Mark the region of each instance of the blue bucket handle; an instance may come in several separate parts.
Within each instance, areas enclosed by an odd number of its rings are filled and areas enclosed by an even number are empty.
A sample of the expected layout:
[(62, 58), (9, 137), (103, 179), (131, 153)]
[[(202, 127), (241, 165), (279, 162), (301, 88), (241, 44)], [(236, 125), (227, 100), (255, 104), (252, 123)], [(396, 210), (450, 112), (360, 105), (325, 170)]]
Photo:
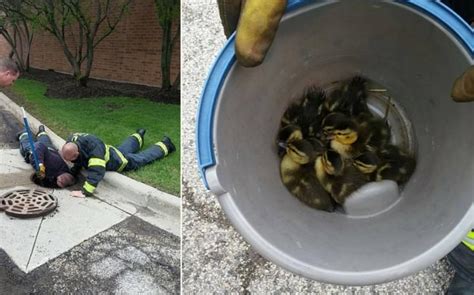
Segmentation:
[[(205, 170), (210, 167), (216, 164), (213, 146), (213, 139), (212, 134), (213, 128), (214, 112), (222, 85), (228, 73), (236, 60), (234, 48), (235, 33), (228, 40), (212, 66), (202, 92), (197, 114), (196, 141), (197, 156), (200, 174), (203, 181), (207, 189), (209, 188), (205, 175)], [(474, 55), (474, 30), (458, 15), (452, 10), (440, 1), (412, 0), (407, 0), (403, 1), (399, 0), (399, 3), (410, 6), (428, 15), (452, 32), (455, 37), (463, 44), (473, 57)], [(286, 13), (290, 12), (303, 6), (314, 3), (314, 0), (288, 0)]]

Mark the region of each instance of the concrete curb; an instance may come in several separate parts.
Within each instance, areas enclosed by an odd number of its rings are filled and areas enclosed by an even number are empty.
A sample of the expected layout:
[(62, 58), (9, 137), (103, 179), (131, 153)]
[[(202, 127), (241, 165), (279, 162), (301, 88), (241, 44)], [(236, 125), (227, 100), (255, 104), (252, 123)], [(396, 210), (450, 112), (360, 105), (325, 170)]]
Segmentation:
[[(102, 193), (108, 191), (112, 188), (120, 188), (121, 194), (114, 194), (114, 201), (129, 203), (135, 206), (138, 211), (141, 207), (149, 209), (160, 216), (159, 226), (165, 230), (175, 235), (180, 236), (181, 212), (181, 199), (173, 195), (169, 194), (125, 176), (116, 172), (107, 172), (104, 178), (101, 182), (96, 191), (99, 198), (103, 195), (109, 196), (112, 194)], [(21, 122), (23, 122), (23, 115), (20, 107), (14, 102), (7, 97), (4, 93), (0, 92), (0, 105), (10, 112)], [(47, 131), (50, 136), (53, 143), (56, 147), (61, 147), (66, 141), (56, 134), (45, 125)], [(27, 112), (28, 119), (30, 126), (33, 130), (37, 129), (42, 123), (37, 119)], [(126, 196), (126, 198), (120, 197), (117, 199), (116, 195)], [(128, 213), (135, 214), (136, 211)], [(131, 210), (123, 209), (126, 212)], [(108, 201), (108, 198), (103, 200)]]

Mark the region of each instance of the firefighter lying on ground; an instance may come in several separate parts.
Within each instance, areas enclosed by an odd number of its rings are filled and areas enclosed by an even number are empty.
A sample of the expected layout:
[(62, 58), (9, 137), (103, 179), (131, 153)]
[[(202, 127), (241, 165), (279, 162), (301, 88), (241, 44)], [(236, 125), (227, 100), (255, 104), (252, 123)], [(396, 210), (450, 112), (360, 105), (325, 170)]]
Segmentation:
[(70, 135), (62, 148), (62, 155), (65, 160), (73, 163), (72, 173), (77, 174), (81, 168), (86, 169), (86, 180), (81, 191), (73, 191), (71, 196), (78, 197), (85, 197), (93, 194), (97, 186), (104, 176), (106, 171), (115, 171), (119, 172), (126, 171), (135, 170), (143, 166), (166, 156), (177, 149), (175, 147), (169, 138), (165, 136), (162, 141), (156, 143), (142, 152), (139, 152), (143, 145), (145, 129), (138, 129), (137, 132), (131, 135), (117, 148), (113, 146), (105, 144), (102, 140), (92, 134), (82, 133), (77, 133)]
[[(54, 188), (63, 188), (75, 184), (75, 178), (72, 174), (68, 166), (61, 157), (57, 149), (53, 145), (49, 136), (45, 131), (45, 127), (41, 125), (36, 136), (36, 140), (34, 144), (39, 162), (39, 172), (33, 173), (31, 178), (33, 182), (40, 186)], [(32, 155), (32, 151), (26, 130), (22, 130), (18, 134), (17, 138), (20, 143), (20, 152), (26, 162), (34, 166), (34, 161)]]

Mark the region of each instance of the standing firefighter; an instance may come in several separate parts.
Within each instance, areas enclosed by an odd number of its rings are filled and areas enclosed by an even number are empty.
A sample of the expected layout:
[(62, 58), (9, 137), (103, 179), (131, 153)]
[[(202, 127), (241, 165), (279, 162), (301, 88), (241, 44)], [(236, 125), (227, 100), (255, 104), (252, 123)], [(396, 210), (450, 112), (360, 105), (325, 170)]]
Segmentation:
[(69, 136), (66, 143), (62, 148), (62, 155), (65, 160), (74, 163), (73, 172), (78, 173), (81, 168), (85, 168), (87, 172), (86, 180), (81, 191), (73, 191), (71, 196), (82, 197), (92, 195), (98, 184), (103, 178), (106, 171), (115, 171), (119, 172), (126, 171), (135, 170), (147, 164), (164, 157), (176, 150), (175, 147), (169, 138), (165, 136), (162, 141), (156, 143), (142, 152), (137, 153), (143, 145), (145, 129), (139, 129), (137, 132), (129, 136), (118, 148), (106, 144), (96, 136), (85, 133), (77, 133)]

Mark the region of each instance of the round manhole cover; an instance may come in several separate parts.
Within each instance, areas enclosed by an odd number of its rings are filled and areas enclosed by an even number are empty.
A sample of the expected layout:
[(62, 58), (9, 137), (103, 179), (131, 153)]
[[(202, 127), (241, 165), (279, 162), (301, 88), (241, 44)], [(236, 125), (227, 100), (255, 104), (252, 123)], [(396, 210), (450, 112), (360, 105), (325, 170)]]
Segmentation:
[(20, 218), (32, 218), (46, 215), (54, 210), (57, 206), (57, 199), (48, 193), (41, 190), (33, 189), (26, 189), (22, 190), (18, 190), (9, 192), (0, 198), (0, 211), (4, 211), (8, 215)]

